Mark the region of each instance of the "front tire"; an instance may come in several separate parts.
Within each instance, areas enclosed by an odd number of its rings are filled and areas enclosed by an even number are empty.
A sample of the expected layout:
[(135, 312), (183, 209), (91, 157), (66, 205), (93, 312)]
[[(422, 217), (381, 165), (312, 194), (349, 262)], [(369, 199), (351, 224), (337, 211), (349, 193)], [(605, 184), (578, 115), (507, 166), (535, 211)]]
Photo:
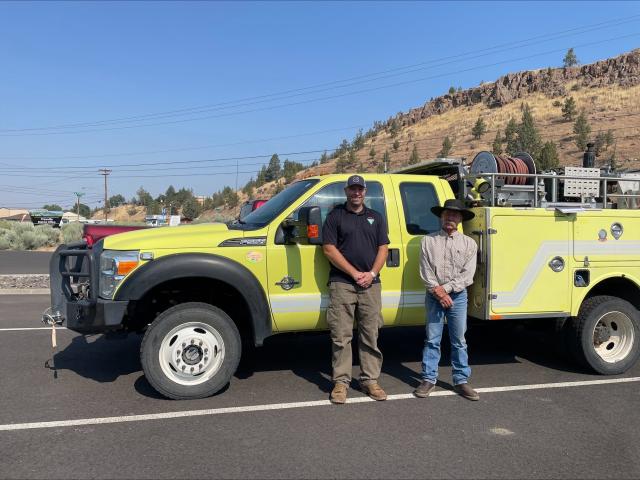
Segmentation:
[(573, 352), (576, 359), (582, 364), (601, 374), (612, 375), (624, 373), (635, 364), (640, 354), (640, 312), (629, 302), (613, 296), (595, 296), (583, 301), (578, 317), (573, 321)]
[(175, 306), (161, 313), (147, 329), (141, 345), (141, 362), (144, 373), (151, 386), (164, 396), (171, 399), (192, 399), (208, 397), (216, 393), (229, 383), (238, 366), (242, 351), (240, 334), (232, 319), (222, 310), (209, 304), (192, 302)]

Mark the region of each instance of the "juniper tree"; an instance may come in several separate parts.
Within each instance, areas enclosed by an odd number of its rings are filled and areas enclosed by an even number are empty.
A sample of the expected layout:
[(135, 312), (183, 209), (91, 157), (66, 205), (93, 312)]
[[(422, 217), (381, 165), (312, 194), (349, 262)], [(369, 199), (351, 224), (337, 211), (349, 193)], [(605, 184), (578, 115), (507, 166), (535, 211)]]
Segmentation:
[(558, 166), (559, 164), (559, 158), (557, 150), (555, 143), (548, 141), (543, 146), (540, 151), (539, 156), (537, 160), (538, 168), (542, 171), (549, 170)]
[(453, 144), (449, 137), (447, 136), (443, 139), (441, 151), (438, 153), (438, 157), (442, 158), (448, 156), (452, 150)]
[(563, 66), (566, 67), (572, 67), (578, 65), (579, 62), (573, 48), (569, 48), (563, 60)]
[(476, 122), (473, 128), (472, 129), (472, 134), (474, 138), (474, 139), (479, 140), (486, 132), (486, 125), (484, 121), (481, 117), (479, 117)]
[(582, 111), (576, 120), (573, 129), (575, 135), (575, 143), (577, 147), (581, 150), (585, 149), (591, 132), (591, 128), (588, 123), (585, 113)]
[(502, 140), (500, 129), (496, 133), (496, 135), (492, 145), (492, 150), (494, 154), (502, 154), (503, 150), (502, 149), (503, 138)]
[(562, 115), (565, 120), (570, 121), (574, 120), (577, 113), (576, 103), (572, 96), (565, 99), (564, 104), (562, 108)]

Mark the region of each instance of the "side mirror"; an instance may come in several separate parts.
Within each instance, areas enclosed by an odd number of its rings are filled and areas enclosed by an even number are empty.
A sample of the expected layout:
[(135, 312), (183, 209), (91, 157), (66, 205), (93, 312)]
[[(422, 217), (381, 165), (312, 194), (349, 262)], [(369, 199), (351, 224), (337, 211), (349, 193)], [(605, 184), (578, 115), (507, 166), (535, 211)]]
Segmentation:
[(303, 207), (298, 210), (298, 220), (287, 219), (281, 224), (285, 239), (283, 243), (298, 243), (314, 245), (322, 245), (321, 226), (322, 223), (320, 207), (314, 206), (312, 207)]
[(322, 245), (322, 240), (321, 229), (322, 225), (321, 212), (319, 206), (313, 206), (311, 207), (304, 207), (300, 209), (299, 214), (300, 220), (306, 228), (306, 237), (310, 245)]

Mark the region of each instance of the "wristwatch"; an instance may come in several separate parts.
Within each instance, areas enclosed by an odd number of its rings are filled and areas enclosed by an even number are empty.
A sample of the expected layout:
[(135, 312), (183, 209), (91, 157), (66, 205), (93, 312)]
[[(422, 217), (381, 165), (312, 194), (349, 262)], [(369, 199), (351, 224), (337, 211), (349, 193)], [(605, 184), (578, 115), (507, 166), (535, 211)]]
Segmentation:
[(377, 276), (377, 274), (373, 271), (368, 272), (372, 275), (372, 276), (374, 280)]

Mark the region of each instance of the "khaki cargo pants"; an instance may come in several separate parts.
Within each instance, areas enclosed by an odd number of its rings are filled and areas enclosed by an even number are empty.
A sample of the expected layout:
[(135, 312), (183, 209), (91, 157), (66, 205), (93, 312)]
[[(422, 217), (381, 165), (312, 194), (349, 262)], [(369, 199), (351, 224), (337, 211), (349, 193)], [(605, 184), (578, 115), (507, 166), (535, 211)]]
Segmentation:
[(358, 350), (360, 366), (360, 383), (364, 385), (377, 382), (382, 366), (383, 356), (377, 345), (378, 333), (383, 324), (381, 312), (381, 283), (373, 284), (368, 288), (364, 289), (354, 285), (338, 282), (330, 282), (330, 302), (327, 312), (327, 323), (331, 331), (333, 382), (350, 383), (352, 371), (352, 351), (351, 346), (354, 324), (354, 319), (357, 319), (358, 335)]

